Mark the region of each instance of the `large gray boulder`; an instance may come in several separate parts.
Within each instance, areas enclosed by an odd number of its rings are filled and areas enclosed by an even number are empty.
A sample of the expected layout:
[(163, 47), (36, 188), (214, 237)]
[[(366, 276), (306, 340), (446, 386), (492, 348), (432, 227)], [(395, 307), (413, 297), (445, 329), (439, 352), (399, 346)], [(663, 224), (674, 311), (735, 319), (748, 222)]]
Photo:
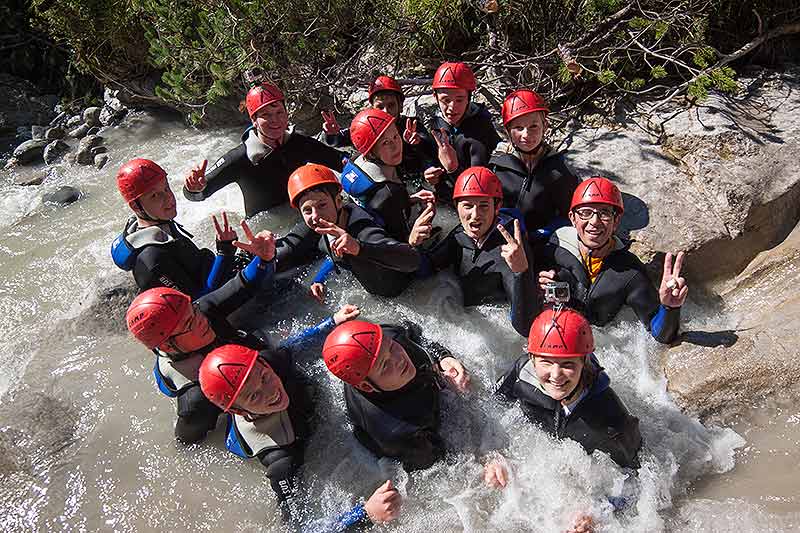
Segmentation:
[(92, 149), (103, 143), (103, 137), (96, 135), (88, 135), (80, 141), (76, 155), (76, 162), (83, 165), (89, 165), (94, 163), (94, 157), (96, 154), (92, 152)]
[(93, 106), (85, 109), (82, 116), (84, 123), (92, 127), (100, 125), (99, 118), (101, 111), (100, 107)]
[(37, 140), (28, 140), (17, 146), (13, 153), (13, 157), (17, 160), (18, 164), (23, 165), (29, 164), (41, 160), (45, 147), (48, 143), (48, 141), (43, 139)]
[(63, 141), (58, 139), (48, 143), (44, 149), (43, 158), (46, 164), (50, 165), (58, 161), (63, 155), (69, 151), (69, 146)]
[(60, 206), (65, 206), (75, 202), (79, 199), (81, 194), (79, 189), (71, 186), (61, 186), (55, 190), (44, 194), (42, 200), (45, 203), (54, 204)]

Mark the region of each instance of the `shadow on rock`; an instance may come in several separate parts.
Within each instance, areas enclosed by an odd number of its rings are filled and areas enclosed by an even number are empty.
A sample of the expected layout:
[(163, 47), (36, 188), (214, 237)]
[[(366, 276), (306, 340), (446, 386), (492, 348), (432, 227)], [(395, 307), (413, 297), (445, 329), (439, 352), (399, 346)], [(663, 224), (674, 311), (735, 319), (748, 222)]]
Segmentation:
[(675, 345), (686, 343), (704, 347), (731, 347), (738, 341), (739, 337), (736, 330), (725, 330), (713, 332), (699, 331), (686, 331), (680, 334)]

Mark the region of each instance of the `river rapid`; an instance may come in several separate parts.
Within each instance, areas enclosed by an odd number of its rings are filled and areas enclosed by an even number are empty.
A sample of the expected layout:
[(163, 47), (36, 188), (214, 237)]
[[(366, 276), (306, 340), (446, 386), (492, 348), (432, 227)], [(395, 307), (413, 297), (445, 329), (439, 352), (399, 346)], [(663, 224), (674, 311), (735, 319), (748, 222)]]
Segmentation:
[[(256, 460), (244, 461), (224, 450), (224, 418), (205, 442), (187, 449), (173, 440), (174, 404), (156, 389), (152, 376), (153, 355), (125, 334), (112, 316), (89, 316), (86, 312), (99, 290), (124, 278), (109, 258), (109, 246), (129, 214), (116, 190), (115, 173), (120, 164), (133, 157), (149, 157), (165, 167), (178, 201), (178, 218), (205, 247), (214, 243), (210, 215), (226, 209), (240, 219), (244, 207), (238, 187), (228, 187), (204, 203), (188, 203), (180, 193), (182, 177), (194, 162), (221, 154), (238, 142), (238, 130), (196, 131), (146, 114), (133, 114), (121, 128), (104, 133), (111, 157), (106, 168), (64, 167), (62, 175), (33, 188), (13, 185), (14, 180), (43, 172), (42, 168), (0, 173), (0, 491), (0, 528), (4, 531), (284, 531), (262, 467)], [(473, 391), (466, 396), (443, 393), (442, 433), (450, 451), (446, 459), (428, 470), (406, 474), (387, 461), (378, 462), (357, 445), (348, 428), (339, 382), (329, 375), (319, 357), (319, 344), (304, 354), (302, 365), (319, 386), (316, 431), (308, 445), (304, 479), (309, 522), (345, 510), (391, 476), (405, 497), (401, 518), (388, 529), (408, 532), (564, 531), (577, 511), (592, 511), (602, 531), (791, 531), (800, 529), (797, 470), (800, 441), (800, 407), (775, 402), (757, 407), (731, 427), (705, 425), (681, 412), (670, 399), (659, 363), (660, 348), (629, 313), (614, 325), (595, 332), (598, 358), (610, 375), (614, 389), (639, 420), (645, 442), (637, 484), (635, 505), (615, 516), (605, 498), (621, 492), (627, 475), (602, 453), (589, 456), (573, 441), (554, 441), (528, 424), (518, 408), (502, 406), (489, 395), (502, 370), (523, 353), (524, 340), (512, 330), (505, 307), (484, 306), (464, 312), (442, 296), (453, 280), (444, 275), (418, 284), (395, 301), (367, 296), (347, 273), (331, 283), (325, 307), (298, 293), (276, 299), (259, 324), (276, 339), (318, 322), (345, 302), (360, 305), (364, 318), (385, 323), (409, 318), (421, 324), (426, 334), (458, 354), (472, 375)], [(498, 431), (511, 442), (505, 452), (514, 473), (510, 486), (500, 493), (483, 487), (480, 457)], [(79, 187), (84, 197), (68, 207), (42, 205), (42, 193), (65, 183)], [(258, 215), (253, 225), (282, 233), (295, 222), (295, 213), (286, 207)], [(700, 302), (689, 302), (684, 316), (690, 324), (725, 326), (726, 318), (709, 314)], [(447, 230), (457, 222), (454, 214), (443, 211), (438, 223)]]

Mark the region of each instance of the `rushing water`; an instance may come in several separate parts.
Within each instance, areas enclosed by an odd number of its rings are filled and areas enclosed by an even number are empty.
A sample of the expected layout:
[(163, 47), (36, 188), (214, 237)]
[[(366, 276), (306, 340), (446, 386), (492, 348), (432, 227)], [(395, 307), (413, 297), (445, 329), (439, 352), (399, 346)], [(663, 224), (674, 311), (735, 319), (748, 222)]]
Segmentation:
[[(85, 312), (98, 290), (122, 278), (109, 259), (108, 246), (129, 216), (116, 190), (114, 176), (119, 164), (135, 156), (153, 158), (168, 170), (173, 189), (179, 192), (182, 174), (208, 154), (220, 154), (237, 141), (238, 131), (199, 132), (139, 115), (124, 128), (105, 133), (112, 158), (104, 170), (70, 166), (38, 187), (14, 187), (12, 174), (0, 175), (0, 363), (0, 528), (4, 531), (105, 531), (188, 530), (283, 531), (262, 467), (257, 461), (243, 461), (224, 450), (223, 421), (204, 443), (186, 449), (173, 439), (174, 405), (157, 391), (152, 380), (152, 354), (108, 323), (115, 317), (91, 317)], [(330, 285), (327, 308), (296, 294), (274, 300), (264, 322), (277, 338), (316, 322), (345, 302), (359, 304), (366, 318), (378, 321), (416, 320), (430, 336), (460, 355), (473, 377), (473, 391), (466, 396), (443, 393), (443, 435), (451, 451), (446, 460), (425, 471), (405, 475), (386, 462), (378, 462), (357, 445), (347, 426), (339, 384), (310, 350), (303, 365), (319, 385), (317, 429), (308, 447), (304, 478), (310, 519), (343, 510), (391, 475), (406, 497), (401, 518), (391, 529), (399, 531), (564, 531), (576, 511), (592, 511), (604, 531), (789, 531), (799, 528), (796, 482), (800, 421), (796, 406), (769, 405), (734, 428), (707, 427), (681, 413), (671, 401), (657, 363), (659, 348), (637, 323), (627, 320), (596, 333), (599, 357), (624, 403), (640, 418), (644, 440), (636, 506), (615, 517), (603, 497), (620, 491), (626, 476), (605, 454), (586, 455), (574, 441), (555, 442), (525, 422), (519, 410), (498, 405), (488, 394), (500, 371), (522, 352), (523, 341), (511, 328), (505, 308), (487, 306), (465, 312), (441, 297), (451, 280), (444, 276), (420, 283), (395, 301), (367, 296), (347, 273)], [(243, 212), (239, 188), (229, 187), (205, 203), (188, 203), (178, 194), (179, 218), (202, 244), (213, 242), (209, 215), (222, 209)], [(484, 488), (479, 450), (487, 444), (487, 427), (499, 427), (511, 440), (506, 452), (514, 472), (512, 484), (503, 493)], [(85, 197), (61, 209), (40, 203), (41, 194), (62, 184), (78, 185)], [(254, 225), (282, 231), (293, 223), (294, 214), (287, 208), (260, 215)], [(456, 222), (452, 213), (439, 222), (447, 228)]]

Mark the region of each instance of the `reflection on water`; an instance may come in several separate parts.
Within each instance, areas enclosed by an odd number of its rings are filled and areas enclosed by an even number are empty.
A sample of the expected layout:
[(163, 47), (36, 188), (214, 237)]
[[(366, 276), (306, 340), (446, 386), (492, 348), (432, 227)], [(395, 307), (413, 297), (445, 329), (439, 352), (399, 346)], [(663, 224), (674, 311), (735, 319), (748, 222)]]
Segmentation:
[[(3, 278), (0, 284), (0, 468), (0, 526), (5, 531), (56, 530), (196, 530), (283, 531), (260, 463), (244, 461), (223, 450), (224, 419), (204, 443), (186, 449), (173, 439), (174, 405), (158, 393), (151, 378), (152, 355), (129, 338), (77, 323), (97, 288), (123, 276), (112, 267), (107, 248), (128, 216), (114, 186), (115, 168), (134, 155), (153, 158), (167, 169), (173, 189), (179, 192), (182, 174), (208, 154), (219, 154), (236, 142), (237, 132), (195, 132), (173, 125), (149, 121), (146, 128), (112, 131), (107, 140), (112, 158), (105, 170), (69, 168), (59, 184), (78, 184), (87, 197), (62, 210), (38, 205), (43, 190), (55, 184), (23, 189), (6, 184), (0, 193), (0, 241)], [(487, 306), (463, 312), (446, 296), (453, 282), (445, 276), (424, 281), (395, 301), (366, 296), (346, 273), (329, 288), (327, 308), (300, 294), (275, 299), (262, 323), (275, 339), (314, 323), (345, 302), (360, 304), (367, 319), (386, 322), (410, 319), (421, 323), (427, 334), (461, 356), (473, 376), (474, 391), (465, 396), (443, 394), (443, 435), (452, 453), (435, 467), (406, 476), (360, 449), (348, 429), (339, 383), (330, 377), (313, 349), (306, 354), (303, 366), (319, 385), (317, 430), (309, 443), (305, 475), (309, 519), (342, 511), (392, 474), (408, 496), (397, 531), (561, 531), (575, 512), (591, 510), (606, 531), (710, 530), (713, 521), (723, 530), (762, 531), (759, 525), (799, 509), (795, 500), (774, 516), (755, 499), (743, 506), (728, 498), (750, 498), (746, 491), (715, 495), (713, 490), (688, 493), (693, 483), (734, 468), (734, 451), (745, 443), (732, 429), (706, 427), (679, 412), (670, 399), (657, 361), (658, 348), (640, 326), (629, 323), (608, 328), (597, 336), (598, 355), (620, 397), (640, 420), (645, 442), (635, 507), (615, 516), (604, 497), (621, 493), (626, 476), (606, 455), (587, 456), (576, 442), (554, 441), (525, 422), (518, 409), (500, 405), (488, 394), (500, 373), (522, 352), (523, 340), (511, 329), (505, 309)], [(507, 434), (514, 481), (503, 493), (483, 488), (479, 450), (486, 446), (490, 426)], [(178, 195), (179, 218), (201, 243), (210, 244), (214, 235), (207, 217), (223, 207), (242, 212), (239, 189), (230, 186), (205, 203), (189, 203)], [(290, 209), (278, 209), (258, 217), (255, 226), (283, 231), (294, 222)], [(745, 425), (735, 428), (750, 441), (758, 442)], [(456, 221), (451, 213), (439, 222), (448, 230)], [(744, 467), (757, 459), (745, 450)], [(742, 465), (727, 476), (736, 480)]]

